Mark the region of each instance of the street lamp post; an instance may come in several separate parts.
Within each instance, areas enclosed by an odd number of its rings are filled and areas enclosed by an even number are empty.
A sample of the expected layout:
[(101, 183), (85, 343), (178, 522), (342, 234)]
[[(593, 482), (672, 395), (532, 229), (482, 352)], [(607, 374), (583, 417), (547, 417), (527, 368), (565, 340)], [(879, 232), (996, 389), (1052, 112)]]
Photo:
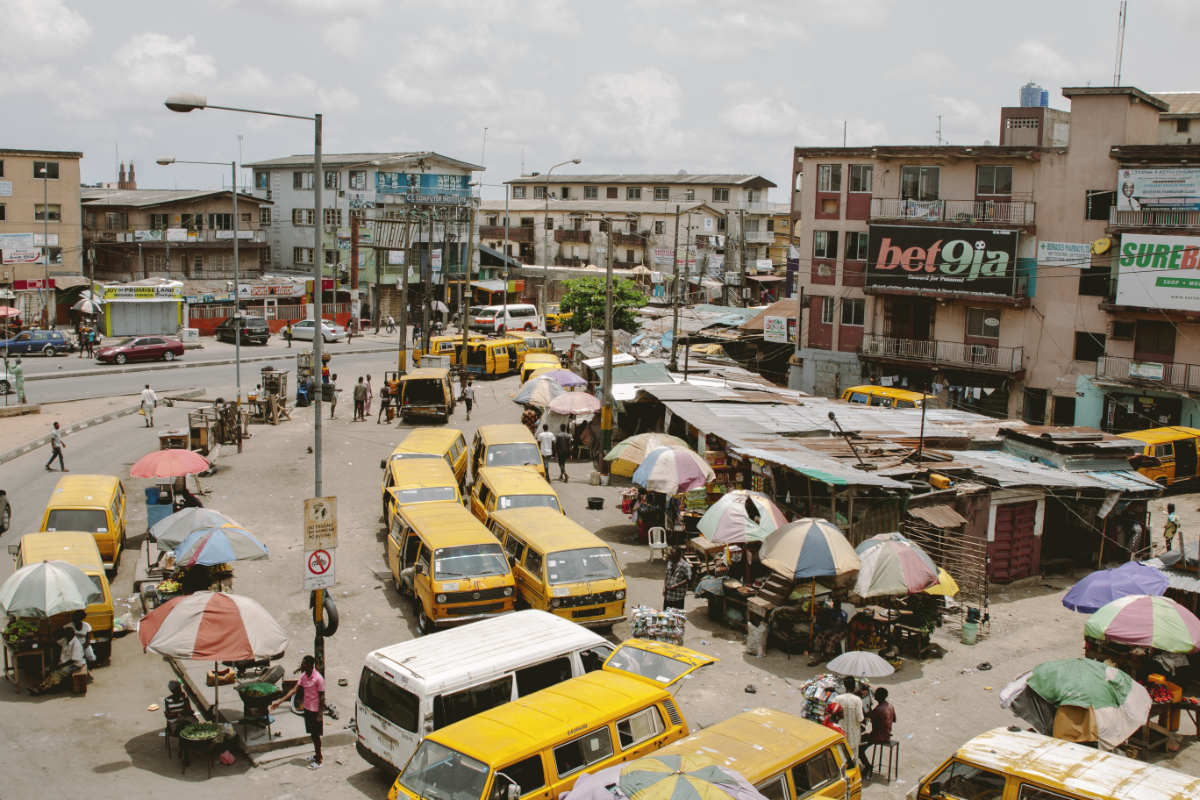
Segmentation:
[(41, 174), (43, 181), (43, 205), (42, 209), (43, 225), (43, 254), (44, 274), (42, 291), (43, 313), (47, 328), (53, 327), (54, 317), (52, 306), (52, 301), (48, 299), (53, 296), (50, 292), (48, 271), (50, 256), (50, 250), (48, 236), (48, 219), (49, 215), (48, 198), (48, 165), (43, 163)]
[[(552, 171), (558, 167), (570, 164), (580, 164), (582, 159), (575, 158), (557, 163), (547, 169), (544, 178), (543, 186), (544, 208), (543, 231), (543, 263), (544, 269), (540, 312), (544, 319), (545, 309), (545, 298), (549, 282), (549, 249), (548, 242), (549, 220), (549, 181)], [(504, 321), (507, 325), (507, 316)]]

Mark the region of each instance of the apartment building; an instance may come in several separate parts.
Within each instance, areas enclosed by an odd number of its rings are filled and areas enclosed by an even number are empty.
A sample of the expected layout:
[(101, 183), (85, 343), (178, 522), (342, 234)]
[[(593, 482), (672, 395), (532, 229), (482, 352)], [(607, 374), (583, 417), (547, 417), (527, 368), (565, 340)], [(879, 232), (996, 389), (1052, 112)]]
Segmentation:
[(1200, 92), (1155, 92), (1154, 96), (1168, 104), (1168, 109), (1160, 115), (1159, 135), (1158, 144), (1185, 144), (1200, 143)]
[[(1104, 409), (1118, 402), (1104, 398), (1154, 370), (1126, 369), (1112, 358), (1156, 357), (1164, 365), (1175, 341), (1188, 338), (1172, 319), (1178, 337), (1170, 342), (1152, 301), (1130, 307), (1127, 273), (1116, 263), (1128, 223), (1138, 222), (1137, 235), (1160, 233), (1165, 211), (1153, 217), (1121, 217), (1119, 168), (1131, 159), (1191, 159), (1192, 145), (1159, 145), (1160, 118), (1169, 104), (1133, 87), (1064, 88), (1070, 111), (1036, 107), (1001, 108), (999, 145), (795, 148), (792, 211), (800, 254), (800, 339), (790, 378), (794, 387), (829, 395), (852, 383), (871, 381), (932, 391), (947, 404), (999, 416), (1019, 416), (1033, 423), (1091, 424), (1130, 429)], [(1151, 179), (1140, 174), (1132, 179), (1134, 200)], [(1155, 240), (1129, 240), (1149, 247)]]
[[(94, 277), (99, 280), (131, 281), (149, 278), (230, 280), (234, 277), (233, 260), (234, 224), (232, 191), (226, 190), (180, 190), (86, 187), (80, 190), (84, 244), (93, 254)], [(239, 192), (237, 233), (240, 279), (249, 279), (262, 275), (268, 247), (261, 221), (270, 216), (271, 201)], [(133, 181), (121, 180), (118, 185), (129, 186)]]

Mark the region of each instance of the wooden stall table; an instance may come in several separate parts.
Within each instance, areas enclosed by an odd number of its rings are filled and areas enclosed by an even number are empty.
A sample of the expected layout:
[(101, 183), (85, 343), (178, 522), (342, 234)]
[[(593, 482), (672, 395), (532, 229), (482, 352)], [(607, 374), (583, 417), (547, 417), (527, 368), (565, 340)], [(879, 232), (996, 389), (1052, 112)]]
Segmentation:
[(692, 567), (694, 576), (713, 574), (717, 574), (718, 566), (724, 566), (720, 563), (719, 558), (725, 550), (725, 545), (713, 543), (701, 534), (687, 541), (684, 553), (684, 557)]
[(46, 648), (34, 648), (16, 649), (9, 646), (4, 646), (4, 669), (5, 677), (18, 688), (31, 689), (40, 684), (46, 675)]

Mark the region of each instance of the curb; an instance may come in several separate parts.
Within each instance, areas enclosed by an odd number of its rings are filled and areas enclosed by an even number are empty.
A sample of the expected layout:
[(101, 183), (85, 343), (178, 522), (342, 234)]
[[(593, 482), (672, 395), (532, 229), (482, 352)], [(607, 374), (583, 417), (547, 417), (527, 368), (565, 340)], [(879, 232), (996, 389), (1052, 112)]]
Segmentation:
[[(229, 365), (235, 362), (234, 358), (220, 360), (198, 361), (174, 361), (166, 363), (135, 365), (111, 369), (95, 370), (81, 370), (25, 375), (25, 382), (63, 378), (88, 377), (183, 368), (192, 368)], [(336, 355), (354, 355), (397, 351), (397, 345), (351, 350)], [(287, 355), (260, 356), (244, 357), (240, 360), (243, 364), (255, 362), (272, 361), (290, 357)]]
[[(139, 406), (135, 405), (128, 408), (115, 411), (68, 425), (63, 429), (65, 434), (69, 434), (125, 416), (137, 413)], [(45, 446), (50, 441), (50, 436), (46, 435), (16, 448), (0, 454), (0, 464), (6, 463), (27, 453)], [(204, 389), (194, 389), (180, 392), (175, 392), (168, 396), (164, 395), (164, 399), (186, 399), (200, 397), (206, 393)]]

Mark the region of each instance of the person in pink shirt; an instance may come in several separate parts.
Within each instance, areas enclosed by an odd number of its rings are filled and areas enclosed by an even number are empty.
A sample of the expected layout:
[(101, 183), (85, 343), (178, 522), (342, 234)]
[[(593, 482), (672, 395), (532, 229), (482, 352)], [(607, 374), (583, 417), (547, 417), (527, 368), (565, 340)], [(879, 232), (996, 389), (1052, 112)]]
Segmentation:
[(323, 762), (321, 739), (323, 732), (323, 714), (325, 706), (325, 684), (323, 676), (315, 668), (315, 661), (312, 655), (305, 655), (298, 670), (302, 674), (295, 686), (270, 706), (272, 710), (287, 701), (299, 690), (303, 690), (303, 706), (306, 732), (311, 736), (314, 748), (314, 755), (309, 761), (309, 768), (314, 770), (320, 768)]

